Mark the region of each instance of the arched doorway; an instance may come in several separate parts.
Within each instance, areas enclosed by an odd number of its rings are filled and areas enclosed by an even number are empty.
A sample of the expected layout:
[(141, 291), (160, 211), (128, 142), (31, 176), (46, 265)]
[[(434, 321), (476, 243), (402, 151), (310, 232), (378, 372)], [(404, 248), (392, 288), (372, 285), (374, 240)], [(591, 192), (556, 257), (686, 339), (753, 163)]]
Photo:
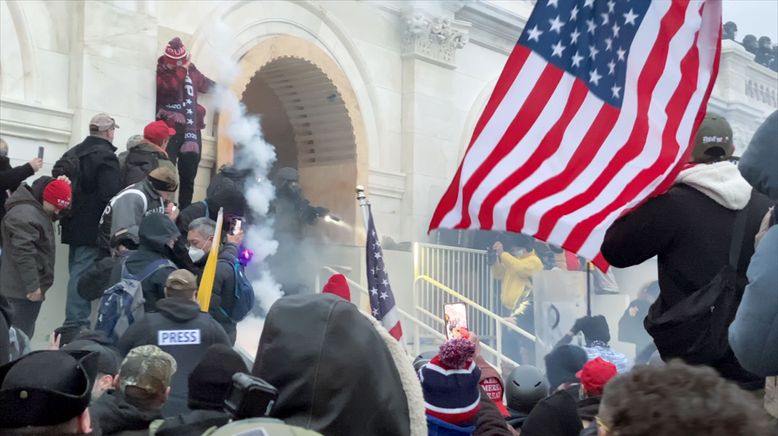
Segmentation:
[[(232, 90), (240, 96), (248, 111), (260, 116), (263, 133), (266, 141), (275, 146), (278, 157), (276, 168), (288, 166), (297, 168), (300, 174), (300, 183), (307, 198), (315, 205), (328, 208), (350, 226), (319, 224), (312, 232), (337, 243), (352, 244), (357, 243), (354, 228), (364, 227), (354, 194), (355, 185), (366, 183), (367, 159), (367, 146), (359, 108), (353, 91), (344, 73), (322, 49), (304, 39), (288, 36), (280, 36), (267, 39), (250, 50), (240, 61), (241, 73)], [(227, 138), (219, 137), (218, 160), (221, 164), (232, 160), (232, 145)]]

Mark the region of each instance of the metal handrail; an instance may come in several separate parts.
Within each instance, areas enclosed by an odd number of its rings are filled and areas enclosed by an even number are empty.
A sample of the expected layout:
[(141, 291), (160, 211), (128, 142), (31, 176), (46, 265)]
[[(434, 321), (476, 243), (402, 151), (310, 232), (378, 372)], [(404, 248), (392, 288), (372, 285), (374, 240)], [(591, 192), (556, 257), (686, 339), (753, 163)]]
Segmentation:
[[(395, 306), (399, 314), (406, 319), (417, 326), (429, 331), (429, 332), (434, 334), (445, 340), (445, 336), (435, 330), (414, 317), (410, 314), (402, 309), (398, 306)], [(355, 289), (361, 293), (369, 297), (369, 291), (360, 284), (346, 277), (346, 280), (349, 285), (350, 289)], [(324, 266), (320, 269), (331, 274), (339, 274), (339, 272), (328, 266)], [(414, 344), (417, 356), (419, 353), (418, 334)], [(321, 287), (317, 285), (317, 293)], [(317, 280), (318, 282), (318, 275)]]
[(446, 293), (454, 297), (490, 318), (494, 320), (499, 324), (508, 329), (520, 334), (533, 342), (537, 340), (536, 336), (529, 333), (519, 327), (507, 322), (501, 317), (497, 315), (470, 299), (455, 291), (436, 280), (426, 275), (419, 275), (414, 282), (414, 286), (420, 281), (424, 281)]

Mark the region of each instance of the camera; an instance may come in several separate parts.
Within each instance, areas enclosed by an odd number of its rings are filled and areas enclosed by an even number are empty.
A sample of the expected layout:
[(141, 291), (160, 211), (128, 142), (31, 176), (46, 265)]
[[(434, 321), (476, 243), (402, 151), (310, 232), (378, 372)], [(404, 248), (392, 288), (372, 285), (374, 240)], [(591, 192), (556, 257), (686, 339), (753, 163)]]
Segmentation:
[(268, 416), (277, 398), (277, 389), (273, 386), (264, 380), (244, 373), (235, 373), (232, 378), (232, 384), (229, 389), (224, 404), (224, 409), (233, 419), (237, 420), (249, 418)]

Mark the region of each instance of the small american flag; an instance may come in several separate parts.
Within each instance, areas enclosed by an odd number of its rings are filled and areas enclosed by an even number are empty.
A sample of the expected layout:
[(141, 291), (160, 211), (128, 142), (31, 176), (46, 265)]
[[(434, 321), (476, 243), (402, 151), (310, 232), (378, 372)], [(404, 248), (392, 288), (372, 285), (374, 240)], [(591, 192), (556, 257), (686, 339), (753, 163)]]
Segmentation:
[(366, 248), (367, 280), (372, 315), (385, 327), (394, 338), (400, 341), (403, 334), (396, 302), (390, 286), (388, 274), (385, 269), (382, 247), (376, 231), (370, 206), (368, 204), (368, 222)]
[(607, 229), (621, 214), (669, 188), (681, 168), (701, 120), (717, 74), (720, 49), (721, 1), (657, 0), (538, 0), (533, 12), (473, 132), (469, 147), (453, 180), (434, 213), (430, 228), (505, 230), (532, 235), (593, 260), (601, 269), (608, 266), (598, 251)]

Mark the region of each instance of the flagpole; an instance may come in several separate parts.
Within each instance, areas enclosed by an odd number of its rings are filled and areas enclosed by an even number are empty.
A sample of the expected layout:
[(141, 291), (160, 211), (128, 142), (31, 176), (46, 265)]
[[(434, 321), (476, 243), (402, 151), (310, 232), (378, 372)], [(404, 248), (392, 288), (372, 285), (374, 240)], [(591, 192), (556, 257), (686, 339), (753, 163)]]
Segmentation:
[(356, 191), (357, 199), (362, 210), (362, 212), (365, 228), (366, 229), (368, 228), (369, 216), (369, 208), (370, 204), (366, 196), (364, 186), (360, 185), (356, 185)]
[(587, 294), (586, 296), (587, 312), (587, 316), (591, 316), (591, 264), (587, 259), (586, 264), (586, 270), (587, 268), (586, 275), (587, 285), (586, 290)]

